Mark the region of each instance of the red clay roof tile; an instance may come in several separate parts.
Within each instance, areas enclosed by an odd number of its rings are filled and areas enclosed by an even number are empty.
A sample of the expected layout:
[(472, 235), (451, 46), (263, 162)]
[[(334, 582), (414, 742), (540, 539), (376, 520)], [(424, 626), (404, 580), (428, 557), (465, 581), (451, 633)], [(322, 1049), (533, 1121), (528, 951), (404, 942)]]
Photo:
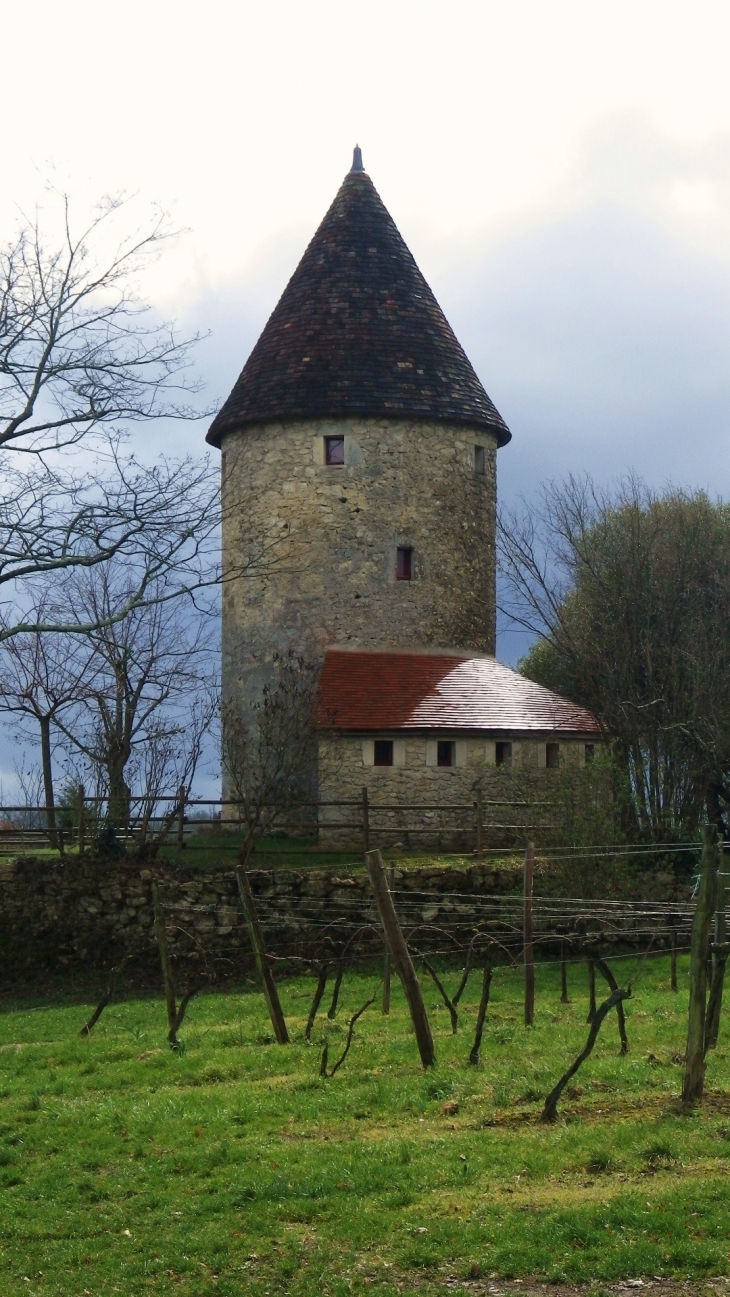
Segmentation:
[(403, 729), (427, 729), (541, 733), (600, 734), (599, 726), (591, 713), (490, 658), (436, 651), (426, 653), (332, 649), (327, 651), (319, 683), (314, 717), (319, 728), (364, 731), (389, 731)]

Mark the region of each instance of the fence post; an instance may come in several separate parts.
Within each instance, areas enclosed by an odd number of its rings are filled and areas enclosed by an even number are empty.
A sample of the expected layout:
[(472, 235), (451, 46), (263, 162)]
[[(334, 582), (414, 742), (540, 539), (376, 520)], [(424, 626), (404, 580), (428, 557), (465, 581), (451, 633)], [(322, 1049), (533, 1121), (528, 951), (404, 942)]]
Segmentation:
[(701, 862), (699, 889), (691, 934), (690, 969), (690, 985), (686, 1060), (681, 1102), (688, 1107), (702, 1099), (704, 1081), (705, 1008), (706, 1004), (707, 969), (711, 925), (715, 899), (717, 868), (719, 855), (716, 828), (709, 826), (704, 828), (704, 843)]
[(476, 813), (477, 817), (476, 828), (476, 859), (479, 864), (483, 861), (483, 810), (482, 791), (480, 787), (477, 791), (476, 806)]
[(289, 1037), (274, 978), (267, 959), (262, 931), (253, 895), (245, 868), (239, 866), (235, 871), (236, 879), (258, 972), (263, 986), (264, 995), (277, 1042), (281, 1044), (289, 1044)]
[(77, 795), (78, 819), (78, 852), (80, 856), (85, 852), (85, 792), (83, 784), (79, 784)]
[(177, 849), (181, 850), (185, 847), (184, 838), (184, 828), (185, 806), (186, 797), (184, 785), (181, 785), (178, 790), (177, 825)]
[(390, 949), (394, 967), (401, 981), (408, 1004), (423, 1068), (434, 1065), (435, 1054), (433, 1041), (421, 989), (396, 913), (386, 878), (381, 852), (377, 849), (367, 852), (366, 862), (387, 945)]
[(534, 863), (534, 843), (528, 842), (525, 854), (524, 869), (523, 943), (524, 972), (525, 982), (524, 1005), (524, 1018), (525, 1026), (533, 1025), (534, 1007), (534, 959), (533, 936), (533, 885)]
[(363, 843), (363, 854), (366, 855), (369, 850), (369, 809), (368, 790), (367, 786), (362, 786), (362, 821)]

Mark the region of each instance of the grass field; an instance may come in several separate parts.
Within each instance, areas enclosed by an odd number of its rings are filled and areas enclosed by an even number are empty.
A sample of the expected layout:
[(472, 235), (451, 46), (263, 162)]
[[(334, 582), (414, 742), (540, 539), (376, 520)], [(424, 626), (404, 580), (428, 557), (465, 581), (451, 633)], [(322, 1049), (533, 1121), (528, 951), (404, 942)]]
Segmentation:
[[(438, 1067), (423, 1074), (398, 987), (387, 1019), (375, 1005), (359, 1021), (350, 1055), (333, 1080), (318, 1078), (321, 1041), (329, 1033), (331, 1059), (344, 1039), (348, 1019), (378, 979), (355, 974), (345, 981), (336, 1022), (319, 1016), (310, 1047), (302, 1039), (313, 986), (311, 979), (292, 980), (281, 990), (294, 1041), (288, 1048), (271, 1044), (262, 999), (254, 992), (207, 995), (193, 1002), (181, 1033), (185, 1048), (179, 1056), (166, 1049), (164, 1004), (155, 998), (111, 1004), (88, 1040), (77, 1037), (87, 1006), (35, 1007), (7, 1003), (0, 1017), (0, 1293), (101, 1297), (113, 1293), (296, 1295), (486, 1293), (497, 1276), (601, 1284), (632, 1276), (693, 1277), (727, 1274), (730, 1266), (730, 1065), (726, 1026), (708, 1068), (708, 1099), (701, 1112), (685, 1117), (677, 1109), (686, 1013), (686, 967), (681, 968), (680, 995), (670, 994), (665, 960), (646, 960), (626, 1010), (631, 1053), (619, 1059), (615, 1017), (610, 1017), (552, 1128), (536, 1124), (540, 1101), (586, 1038), (586, 977), (581, 966), (571, 971), (572, 1004), (560, 1006), (556, 968), (538, 966), (536, 1026), (523, 1028), (518, 973), (497, 968), (479, 1068), (468, 1065), (480, 978), (474, 975), (462, 1003), (457, 1036), (430, 985), (425, 989), (438, 1049)], [(631, 958), (613, 964), (623, 982), (639, 969)]]

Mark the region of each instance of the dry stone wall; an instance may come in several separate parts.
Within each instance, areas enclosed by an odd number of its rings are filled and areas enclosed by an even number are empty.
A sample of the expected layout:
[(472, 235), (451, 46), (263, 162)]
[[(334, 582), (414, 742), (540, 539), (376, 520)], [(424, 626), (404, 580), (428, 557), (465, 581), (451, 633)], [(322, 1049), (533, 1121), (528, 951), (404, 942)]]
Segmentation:
[[(103, 862), (86, 858), (65, 863), (30, 858), (0, 865), (0, 983), (5, 989), (43, 983), (49, 978), (101, 975), (127, 955), (132, 955), (126, 974), (134, 984), (160, 987), (159, 957), (153, 934), (152, 879), (156, 876), (165, 908), (168, 936), (181, 982), (205, 966), (218, 982), (239, 982), (252, 971), (251, 953), (231, 867), (196, 873), (182, 869), (142, 868), (135, 861)], [(343, 953), (356, 961), (382, 949), (369, 884), (365, 870), (281, 870), (251, 870), (251, 880), (270, 953), (285, 961), (332, 959)], [(500, 906), (511, 894), (519, 910), (521, 868), (486, 864), (463, 867), (432, 866), (395, 868), (396, 900), (406, 929), (418, 929), (422, 949), (443, 949), (445, 929), (449, 929), (447, 947), (464, 951), (476, 928), (501, 930)], [(668, 875), (640, 876), (637, 896), (687, 904), (690, 891)], [(550, 880), (544, 866), (538, 872), (537, 891), (549, 890)], [(514, 940), (514, 914), (503, 930)], [(282, 969), (301, 969), (301, 964), (283, 962)], [(559, 891), (565, 892), (565, 879), (554, 881)]]
[[(203, 873), (140, 867), (130, 860), (106, 862), (70, 859), (67, 864), (30, 858), (0, 865), (0, 981), (7, 986), (58, 973), (110, 968), (131, 953), (133, 969), (144, 980), (159, 980), (159, 958), (153, 932), (152, 879), (157, 877), (172, 951), (184, 964), (208, 964), (217, 977), (237, 979), (252, 968), (250, 946), (231, 867)], [(270, 953), (279, 957), (311, 959), (336, 956), (356, 933), (358, 956), (380, 947), (380, 938), (371, 930), (376, 921), (368, 879), (364, 870), (253, 870), (249, 873)], [(396, 871), (397, 885), (422, 900), (423, 921), (440, 912), (473, 927), (473, 896), (498, 898), (519, 886), (519, 871), (477, 865), (465, 870), (428, 867)]]

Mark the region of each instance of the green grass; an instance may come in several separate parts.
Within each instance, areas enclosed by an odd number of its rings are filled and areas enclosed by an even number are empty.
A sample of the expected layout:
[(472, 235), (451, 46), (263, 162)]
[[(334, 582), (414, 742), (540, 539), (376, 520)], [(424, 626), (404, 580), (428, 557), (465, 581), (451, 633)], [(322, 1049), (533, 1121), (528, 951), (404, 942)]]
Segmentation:
[[(560, 1006), (556, 968), (539, 967), (535, 1028), (522, 1026), (518, 973), (497, 969), (479, 1068), (468, 1065), (480, 978), (470, 981), (456, 1037), (432, 987), (425, 988), (438, 1050), (438, 1067), (423, 1074), (398, 987), (388, 1019), (373, 1006), (358, 1023), (352, 1050), (335, 1079), (318, 1079), (320, 1045), (327, 1031), (332, 1059), (343, 1041), (348, 1019), (377, 981), (362, 974), (345, 979), (337, 1021), (318, 1018), (311, 1047), (301, 1039), (314, 983), (300, 978), (281, 987), (293, 1039), (289, 1048), (272, 1045), (261, 999), (256, 993), (207, 995), (193, 1002), (181, 1034), (186, 1049), (176, 1056), (165, 1047), (164, 1003), (154, 998), (110, 1005), (90, 1039), (77, 1037), (86, 1005), (32, 1009), (16, 1004), (0, 1015), (0, 1292), (78, 1297), (123, 1294), (327, 1295), (486, 1292), (490, 1276), (605, 1282), (640, 1275), (702, 1276), (727, 1274), (730, 1231), (730, 1077), (726, 1026), (708, 1067), (708, 1100), (701, 1112), (683, 1117), (677, 1110), (686, 1009), (686, 967), (679, 996), (669, 993), (666, 961), (647, 961), (626, 1012), (631, 1054), (619, 1059), (615, 1018), (610, 1018), (552, 1128), (536, 1124), (540, 1101), (586, 1038), (585, 971), (571, 972), (573, 1003)], [(622, 980), (636, 971), (638, 960), (615, 962)], [(485, 1283), (469, 1286), (478, 1269)], [(457, 1113), (441, 1112), (453, 1099)]]

